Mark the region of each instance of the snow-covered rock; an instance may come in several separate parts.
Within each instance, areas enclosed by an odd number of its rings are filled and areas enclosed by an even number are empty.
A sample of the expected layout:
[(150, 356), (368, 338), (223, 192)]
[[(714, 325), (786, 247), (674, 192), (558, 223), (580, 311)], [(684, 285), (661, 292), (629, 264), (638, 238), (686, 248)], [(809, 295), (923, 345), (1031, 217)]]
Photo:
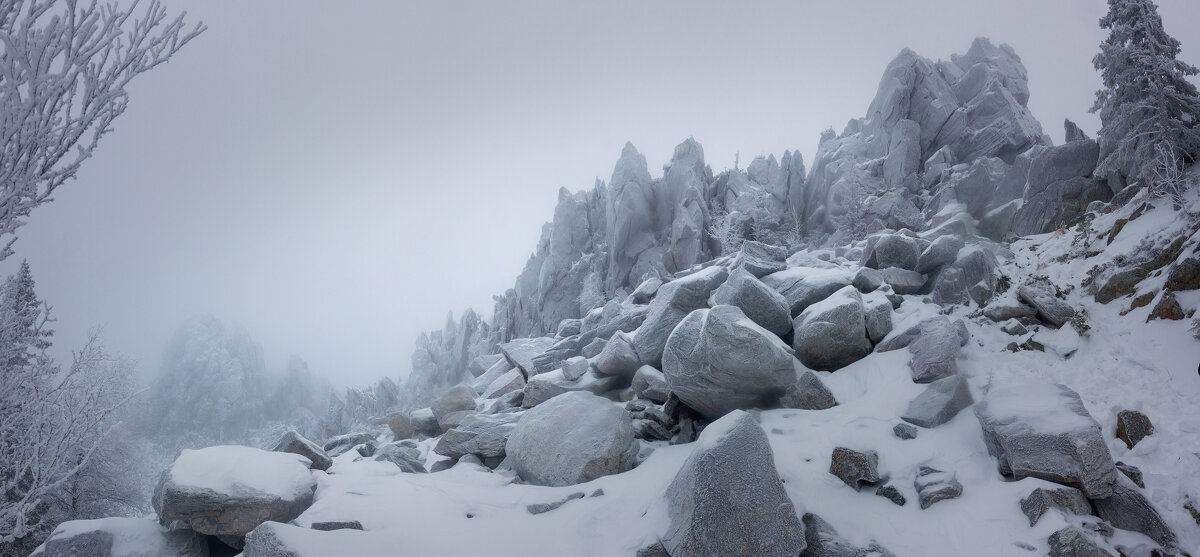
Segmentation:
[(692, 311), (706, 307), (709, 297), (728, 277), (728, 272), (724, 267), (712, 266), (693, 274), (669, 282), (660, 288), (655, 298), (650, 304), (650, 309), (645, 321), (638, 329), (633, 339), (633, 346), (642, 363), (658, 367), (662, 365), (663, 351), (672, 330)]
[(42, 545), (30, 555), (40, 557), (208, 557), (208, 543), (199, 533), (189, 530), (169, 530), (149, 520), (138, 518), (114, 518), (75, 520), (60, 523)]
[(775, 335), (753, 322), (736, 306), (719, 305), (711, 309), (700, 309), (692, 312), (673, 330), (666, 344), (663, 359), (663, 371), (670, 389), (684, 403), (709, 419), (716, 419), (734, 410), (761, 406), (795, 381), (792, 350)]
[(505, 449), (517, 473), (527, 482), (538, 485), (563, 486), (584, 483), (603, 476), (620, 473), (632, 469), (638, 449), (628, 415), (610, 402), (587, 392), (569, 392), (557, 396), (523, 413), (509, 437)]
[(784, 336), (790, 331), (792, 326), (788, 303), (780, 293), (763, 283), (748, 271), (739, 268), (734, 270), (724, 284), (717, 288), (710, 298), (710, 305), (729, 305), (738, 307), (747, 317), (765, 329), (779, 336)]
[(961, 410), (974, 403), (967, 381), (960, 375), (953, 375), (933, 382), (919, 395), (910, 402), (908, 408), (901, 417), (904, 421), (926, 428), (932, 428), (943, 424), (954, 418)]
[[(273, 451), (297, 454), (310, 460), (312, 469), (326, 471), (332, 464), (332, 460), (326, 452), (319, 446), (302, 436), (294, 430), (288, 430), (274, 446)], [(389, 419), (389, 426), (393, 423)]]
[(854, 273), (844, 269), (829, 269), (805, 267), (794, 267), (763, 277), (762, 282), (782, 293), (790, 306), (790, 313), (794, 318), (811, 305), (825, 299), (834, 293), (851, 284), (854, 278)]
[[(672, 557), (696, 557), (718, 555), (732, 557), (797, 556), (805, 547), (805, 529), (776, 472), (773, 452), (762, 429), (749, 414), (736, 410), (708, 426), (700, 436), (692, 452), (668, 488), (666, 496), (671, 525), (662, 538), (662, 545)], [(735, 490), (719, 486), (739, 486)]]
[(270, 520), (286, 522), (297, 517), (311, 504), (316, 484), (308, 459), (291, 453), (271, 452), (244, 446), (216, 446), (197, 450), (184, 450), (162, 477), (155, 490), (152, 503), (161, 523), (171, 529), (186, 528), (208, 535), (235, 537), (244, 536), (261, 523)]
[(473, 415), (443, 435), (432, 450), (438, 454), (456, 459), (469, 454), (473, 454), (485, 459), (503, 457), (508, 436), (515, 427), (516, 422), (521, 416), (517, 413), (504, 413), (491, 415), (479, 414)]
[(1017, 478), (1034, 477), (1081, 488), (1090, 498), (1110, 497), (1117, 478), (1117, 472), (1100, 427), (1084, 407), (1079, 394), (1064, 385), (1015, 380), (1004, 384), (994, 384), (975, 408), (989, 453), (998, 460), (1000, 473)]
[(834, 371), (861, 359), (871, 352), (872, 346), (867, 334), (862, 297), (853, 286), (844, 286), (824, 300), (809, 306), (794, 320), (794, 334), (793, 345), (797, 357), (806, 367), (824, 371)]

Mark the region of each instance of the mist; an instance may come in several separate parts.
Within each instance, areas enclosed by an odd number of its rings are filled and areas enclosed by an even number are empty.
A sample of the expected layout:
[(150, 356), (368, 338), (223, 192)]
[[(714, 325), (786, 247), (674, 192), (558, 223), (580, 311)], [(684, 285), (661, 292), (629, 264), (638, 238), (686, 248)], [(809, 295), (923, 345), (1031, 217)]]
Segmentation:
[[(547, 5), (543, 2), (362, 2), (278, 1), (246, 3), (167, 1), (166, 5), (207, 23), (210, 30), (167, 64), (131, 85), (131, 106), (75, 180), (57, 192), (55, 201), (33, 212), (4, 270), (27, 258), (57, 320), (55, 349), (65, 354), (101, 326), (109, 349), (132, 357), (144, 374), (158, 370), (166, 342), (180, 322), (197, 313), (240, 324), (262, 345), (271, 369), (297, 354), (335, 384), (358, 386), (408, 375), (414, 337), (471, 307), (490, 315), (493, 296), (510, 288), (552, 213), (558, 188), (581, 190), (607, 179), (625, 141), (631, 141), (645, 154), (654, 175), (682, 139), (696, 137), (715, 171), (795, 148), (811, 161), (821, 131), (862, 115), (888, 62), (905, 46), (933, 59), (966, 50), (977, 35), (1012, 45), (1030, 71), (1031, 110), (1057, 143), (1066, 117), (1093, 135), (1100, 121), (1088, 112), (1100, 80), (1090, 62), (1104, 33), (1095, 24), (1106, 8), (1104, 0), (1020, 1), (1000, 7), (984, 2), (773, 2), (725, 6), (676, 2)], [(1187, 0), (1160, 1), (1167, 30), (1183, 42), (1183, 60), (1200, 61), (1200, 5)]]

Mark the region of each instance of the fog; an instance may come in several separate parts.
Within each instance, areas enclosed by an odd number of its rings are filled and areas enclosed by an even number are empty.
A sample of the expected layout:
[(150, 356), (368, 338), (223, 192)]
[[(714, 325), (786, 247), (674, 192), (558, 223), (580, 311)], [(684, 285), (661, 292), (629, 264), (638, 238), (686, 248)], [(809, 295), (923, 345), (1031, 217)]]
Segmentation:
[[(798, 148), (810, 162), (821, 130), (863, 115), (885, 66), (905, 46), (934, 59), (964, 52), (978, 35), (1012, 45), (1030, 71), (1031, 109), (1057, 143), (1066, 117), (1094, 135), (1100, 121), (1088, 112), (1100, 79), (1090, 63), (1104, 34), (1095, 24), (1107, 7), (1103, 0), (840, 2), (689, 3), (385, 2), (249, 1), (174, 2), (167, 5), (204, 21), (210, 29), (167, 64), (134, 82), (130, 107), (76, 179), (57, 192), (55, 202), (33, 212), (4, 271), (26, 257), (57, 318), (56, 349), (64, 353), (82, 343), (89, 329), (103, 325), (108, 347), (139, 361), (143, 372), (158, 369), (164, 344), (180, 321), (199, 312), (241, 324), (262, 344), (272, 368), (294, 353), (337, 384), (358, 385), (407, 374), (414, 337), (472, 306), (489, 315), (492, 295), (510, 288), (552, 213), (557, 188), (583, 189), (608, 176), (624, 142), (632, 140), (657, 170), (680, 141), (692, 135), (703, 144), (708, 163), (717, 171), (760, 155)], [(1168, 32), (1183, 42), (1183, 61), (1200, 63), (1200, 4), (1190, 0), (1158, 0)]]

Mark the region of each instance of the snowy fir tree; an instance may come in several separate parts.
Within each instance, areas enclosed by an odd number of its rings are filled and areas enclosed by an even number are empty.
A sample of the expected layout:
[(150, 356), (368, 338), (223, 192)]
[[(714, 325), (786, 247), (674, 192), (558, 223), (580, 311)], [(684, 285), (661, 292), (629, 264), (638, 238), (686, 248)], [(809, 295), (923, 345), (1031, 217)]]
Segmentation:
[(1161, 17), (1153, 0), (1109, 0), (1109, 13), (1100, 20), (1100, 26), (1110, 32), (1092, 62), (1102, 75), (1103, 87), (1098, 93), (1092, 112), (1099, 112), (1103, 124), (1099, 134), (1101, 157), (1096, 173), (1122, 186), (1137, 181), (1148, 185), (1164, 164), (1182, 167), (1195, 162), (1200, 154), (1200, 94), (1187, 77), (1198, 75), (1198, 68), (1177, 59), (1180, 52), (1180, 42), (1166, 33)]

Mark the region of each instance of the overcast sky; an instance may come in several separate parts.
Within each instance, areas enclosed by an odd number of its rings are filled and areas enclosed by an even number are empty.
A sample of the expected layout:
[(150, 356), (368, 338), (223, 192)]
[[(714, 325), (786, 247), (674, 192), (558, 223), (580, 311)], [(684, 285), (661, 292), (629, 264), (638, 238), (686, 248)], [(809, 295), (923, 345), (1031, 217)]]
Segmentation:
[[(558, 187), (580, 190), (608, 177), (625, 141), (633, 141), (658, 176), (676, 144), (691, 135), (701, 142), (715, 172), (764, 154), (798, 148), (810, 162), (821, 130), (863, 115), (887, 63), (905, 46), (934, 59), (965, 52), (976, 35), (1013, 45), (1029, 70), (1032, 110), (1055, 141), (1062, 142), (1064, 116), (1093, 134), (1100, 122), (1087, 112), (1100, 81), (1090, 62), (1103, 35), (1096, 22), (1106, 10), (1105, 0), (937, 1), (623, 2), (287, 1), (167, 1), (205, 22), (210, 29), (165, 66), (139, 78), (131, 90), (131, 106), (75, 181), (58, 190), (55, 202), (34, 212), (4, 270), (23, 257), (31, 262), (40, 291), (55, 307), (58, 348), (79, 347), (89, 327), (104, 325), (109, 347), (137, 360), (144, 371), (159, 369), (163, 344), (182, 320), (199, 312), (242, 324), (264, 346), (269, 364), (277, 368), (293, 353), (338, 384), (359, 385), (407, 374), (413, 341), (419, 331), (442, 327), (447, 311), (475, 307), (490, 315), (492, 295), (511, 287), (552, 213)], [(1159, 0), (1168, 32), (1183, 42), (1183, 60), (1200, 64), (1200, 1)]]

